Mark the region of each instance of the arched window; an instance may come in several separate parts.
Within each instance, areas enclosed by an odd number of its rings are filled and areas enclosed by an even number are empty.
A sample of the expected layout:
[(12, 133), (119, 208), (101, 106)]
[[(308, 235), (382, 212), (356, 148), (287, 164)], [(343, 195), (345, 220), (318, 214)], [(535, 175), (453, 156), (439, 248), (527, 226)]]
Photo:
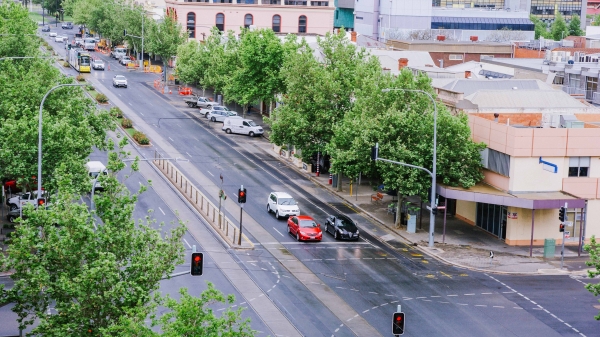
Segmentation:
[(306, 33), (307, 31), (307, 20), (306, 16), (303, 15), (299, 17), (298, 26), (298, 32), (301, 33)]
[(249, 28), (252, 24), (253, 26), (253, 18), (252, 14), (246, 14), (244, 20), (244, 27), (247, 28)]
[(223, 32), (224, 30), (224, 23), (225, 17), (223, 13), (219, 13), (217, 14), (216, 15), (216, 26), (219, 31)]
[(195, 13), (191, 12), (190, 11), (187, 15), (187, 30), (189, 34), (189, 38), (195, 38), (195, 21), (196, 17)]
[(275, 32), (280, 32), (281, 28), (281, 19), (280, 15), (274, 15), (272, 18), (272, 30)]

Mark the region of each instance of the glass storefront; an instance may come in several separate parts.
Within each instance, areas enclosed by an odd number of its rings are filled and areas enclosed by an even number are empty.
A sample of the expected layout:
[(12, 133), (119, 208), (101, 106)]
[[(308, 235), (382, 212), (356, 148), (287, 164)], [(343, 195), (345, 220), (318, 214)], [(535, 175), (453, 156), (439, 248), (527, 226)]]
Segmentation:
[(477, 203), (477, 207), (476, 224), (477, 226), (502, 239), (506, 239), (507, 211), (506, 206), (489, 204), (483, 203)]

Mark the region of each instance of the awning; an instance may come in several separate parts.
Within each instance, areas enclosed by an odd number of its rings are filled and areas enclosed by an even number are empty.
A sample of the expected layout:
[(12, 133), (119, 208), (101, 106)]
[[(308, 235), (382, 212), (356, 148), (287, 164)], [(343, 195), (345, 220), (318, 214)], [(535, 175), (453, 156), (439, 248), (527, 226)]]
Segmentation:
[(557, 209), (563, 206), (567, 202), (569, 208), (584, 208), (586, 200), (577, 198), (571, 195), (561, 191), (552, 192), (518, 193), (512, 193), (505, 192), (485, 183), (479, 183), (469, 189), (457, 187), (453, 187), (437, 184), (437, 193), (446, 198), (467, 201), (484, 203), (529, 209)]

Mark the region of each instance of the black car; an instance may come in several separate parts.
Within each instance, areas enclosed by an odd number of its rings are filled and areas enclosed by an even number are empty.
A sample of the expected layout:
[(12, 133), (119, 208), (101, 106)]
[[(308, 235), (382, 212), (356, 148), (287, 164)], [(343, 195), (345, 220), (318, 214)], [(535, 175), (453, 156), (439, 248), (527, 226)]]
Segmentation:
[(337, 214), (328, 216), (325, 222), (324, 231), (329, 233), (333, 235), (335, 239), (358, 240), (360, 235), (357, 227), (353, 220), (344, 215)]
[(49, 25), (44, 25), (41, 30), (43, 31), (41, 32), (50, 32), (50, 28)]

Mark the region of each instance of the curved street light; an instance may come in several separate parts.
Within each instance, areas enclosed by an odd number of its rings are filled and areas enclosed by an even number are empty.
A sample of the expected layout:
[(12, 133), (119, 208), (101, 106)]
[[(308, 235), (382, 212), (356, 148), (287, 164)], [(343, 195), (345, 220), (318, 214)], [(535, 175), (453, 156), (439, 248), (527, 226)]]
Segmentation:
[(38, 193), (37, 197), (40, 198), (42, 194), (42, 124), (42, 113), (43, 105), (46, 99), (50, 93), (57, 89), (62, 87), (73, 86), (84, 86), (87, 84), (61, 84), (51, 88), (44, 96), (40, 104), (39, 113), (38, 139), (38, 166), (37, 187)]
[(435, 100), (430, 93), (423, 90), (413, 89), (391, 88), (382, 89), (382, 92), (398, 91), (413, 92), (424, 94), (433, 102), (434, 110), (434, 123), (433, 146), (433, 160), (432, 171), (430, 171), (425, 168), (418, 166), (393, 161), (385, 159), (377, 158), (374, 160), (379, 160), (396, 164), (424, 170), (431, 176), (432, 180), (431, 192), (430, 209), (430, 219), (429, 238), (428, 247), (434, 247), (434, 238), (435, 216), (437, 205), (435, 204), (436, 190), (436, 173), (437, 151), (437, 106)]

